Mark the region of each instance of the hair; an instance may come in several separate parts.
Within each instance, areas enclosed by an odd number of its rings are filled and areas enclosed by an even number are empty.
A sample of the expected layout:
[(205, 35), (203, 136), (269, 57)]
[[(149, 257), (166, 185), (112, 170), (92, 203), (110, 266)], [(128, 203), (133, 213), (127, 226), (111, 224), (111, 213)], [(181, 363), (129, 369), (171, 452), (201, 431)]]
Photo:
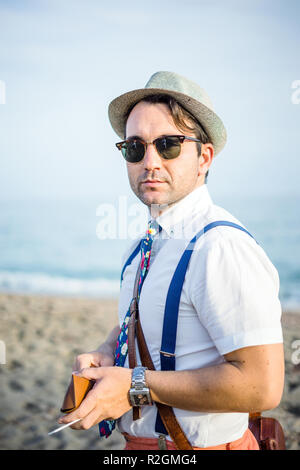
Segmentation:
[[(198, 120), (196, 120), (194, 116), (176, 101), (176, 99), (169, 95), (163, 94), (159, 94), (157, 95), (151, 95), (147, 96), (139, 101), (146, 102), (155, 104), (158, 103), (163, 103), (167, 105), (171, 113), (173, 120), (175, 124), (180, 130), (184, 132), (187, 130), (193, 132), (197, 139), (198, 139), (202, 142), (200, 143), (196, 143), (198, 154), (199, 157), (201, 154), (201, 143), (203, 144), (209, 143), (211, 142), (207, 134)], [(126, 137), (126, 125), (129, 115), (134, 107), (138, 103), (134, 103), (128, 110), (125, 116), (125, 124), (124, 134)], [(205, 173), (205, 184), (207, 181), (209, 170)]]

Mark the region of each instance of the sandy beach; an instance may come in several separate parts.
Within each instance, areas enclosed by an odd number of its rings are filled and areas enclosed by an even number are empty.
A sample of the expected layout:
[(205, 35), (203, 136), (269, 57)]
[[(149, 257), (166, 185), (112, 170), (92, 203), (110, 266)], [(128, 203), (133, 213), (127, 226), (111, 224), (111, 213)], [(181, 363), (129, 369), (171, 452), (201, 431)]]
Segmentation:
[[(124, 439), (116, 430), (109, 439), (99, 440), (97, 425), (88, 431), (76, 431), (68, 429), (49, 437), (47, 433), (57, 427), (57, 419), (61, 414), (59, 410), (71, 375), (73, 361), (77, 354), (97, 348), (117, 321), (117, 300), (83, 299), (60, 297), (0, 294), (0, 340), (4, 342), (6, 347), (6, 364), (0, 364), (0, 449), (21, 450), (50, 449), (104, 449), (115, 450), (124, 448)], [(300, 353), (296, 355), (295, 340), (300, 340), (300, 312), (284, 312), (282, 319), (284, 335), (286, 374), (284, 393), (280, 406), (263, 414), (279, 418), (285, 432), (287, 449), (295, 450), (300, 448), (300, 364), (295, 364), (300, 357)]]

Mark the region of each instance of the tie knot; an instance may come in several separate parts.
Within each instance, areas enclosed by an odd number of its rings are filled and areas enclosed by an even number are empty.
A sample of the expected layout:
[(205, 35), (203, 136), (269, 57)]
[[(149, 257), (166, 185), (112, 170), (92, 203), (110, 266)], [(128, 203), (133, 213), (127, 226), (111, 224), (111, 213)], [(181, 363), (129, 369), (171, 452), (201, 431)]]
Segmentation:
[(148, 222), (147, 236), (151, 237), (152, 238), (160, 231), (160, 227), (156, 220), (152, 220)]

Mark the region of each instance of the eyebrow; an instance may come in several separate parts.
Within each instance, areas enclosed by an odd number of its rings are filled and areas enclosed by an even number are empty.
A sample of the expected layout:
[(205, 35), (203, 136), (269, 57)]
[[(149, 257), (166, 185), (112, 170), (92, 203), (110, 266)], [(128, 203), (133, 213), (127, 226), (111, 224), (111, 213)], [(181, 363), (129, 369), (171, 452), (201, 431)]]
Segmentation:
[[(135, 139), (139, 139), (143, 141), (144, 141), (146, 140), (142, 137), (137, 135), (132, 135), (134, 136), (129, 136), (124, 140)], [(153, 140), (156, 140), (157, 138), (161, 138), (169, 136), (178, 135), (176, 134), (167, 134), (165, 133), (160, 135)]]
[(126, 140), (133, 139), (137, 139), (144, 140), (141, 136), (135, 135), (131, 136), (126, 137)]

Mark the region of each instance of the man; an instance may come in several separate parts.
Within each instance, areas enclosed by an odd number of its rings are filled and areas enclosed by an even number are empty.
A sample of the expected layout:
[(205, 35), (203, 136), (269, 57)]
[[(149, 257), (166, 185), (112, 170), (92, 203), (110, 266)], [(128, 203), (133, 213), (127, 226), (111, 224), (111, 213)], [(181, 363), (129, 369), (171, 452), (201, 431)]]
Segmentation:
[[(203, 235), (196, 241), (185, 276), (180, 298), (176, 347), (176, 370), (161, 370), (160, 355), (164, 313), (169, 285), (184, 249), (193, 236), (213, 221), (225, 221), (242, 226), (232, 215), (212, 202), (205, 183), (209, 169), (214, 157), (225, 145), (226, 133), (222, 122), (213, 110), (209, 98), (197, 84), (171, 72), (158, 72), (151, 77), (145, 88), (127, 93), (117, 98), (110, 104), (109, 113), (111, 124), (123, 141), (117, 144), (125, 159), (131, 188), (137, 196), (149, 209), (149, 222), (156, 222), (161, 230), (152, 232), (151, 225), (147, 235), (152, 244), (148, 252), (142, 254), (142, 265), (148, 259), (147, 277), (140, 294), (139, 313), (143, 330), (155, 370), (139, 370), (141, 383), (150, 393), (149, 400), (171, 406), (180, 425), (191, 445), (196, 449), (258, 449), (257, 443), (248, 428), (248, 413), (271, 409), (279, 404), (283, 390), (284, 370), (280, 303), (278, 299), (279, 283), (277, 272), (258, 243), (244, 230), (226, 226), (218, 226)], [(118, 427), (127, 439), (126, 449), (140, 449), (163, 448), (176, 449), (169, 435), (157, 432), (157, 406), (140, 404), (142, 419), (133, 419), (129, 390), (134, 391), (133, 370), (128, 367), (128, 356), (123, 367), (116, 365), (116, 345), (120, 328), (118, 324), (97, 351), (78, 356), (74, 368), (81, 376), (96, 380), (96, 384), (77, 410), (60, 420), (63, 424), (82, 417), (73, 429), (87, 429), (107, 418), (118, 419)], [(121, 326), (132, 298), (134, 282), (141, 258), (136, 255), (124, 270), (119, 303), (119, 317)], [(136, 246), (136, 240), (124, 256), (124, 264)], [(126, 342), (122, 347), (126, 357)], [(137, 350), (138, 366), (141, 361)]]

